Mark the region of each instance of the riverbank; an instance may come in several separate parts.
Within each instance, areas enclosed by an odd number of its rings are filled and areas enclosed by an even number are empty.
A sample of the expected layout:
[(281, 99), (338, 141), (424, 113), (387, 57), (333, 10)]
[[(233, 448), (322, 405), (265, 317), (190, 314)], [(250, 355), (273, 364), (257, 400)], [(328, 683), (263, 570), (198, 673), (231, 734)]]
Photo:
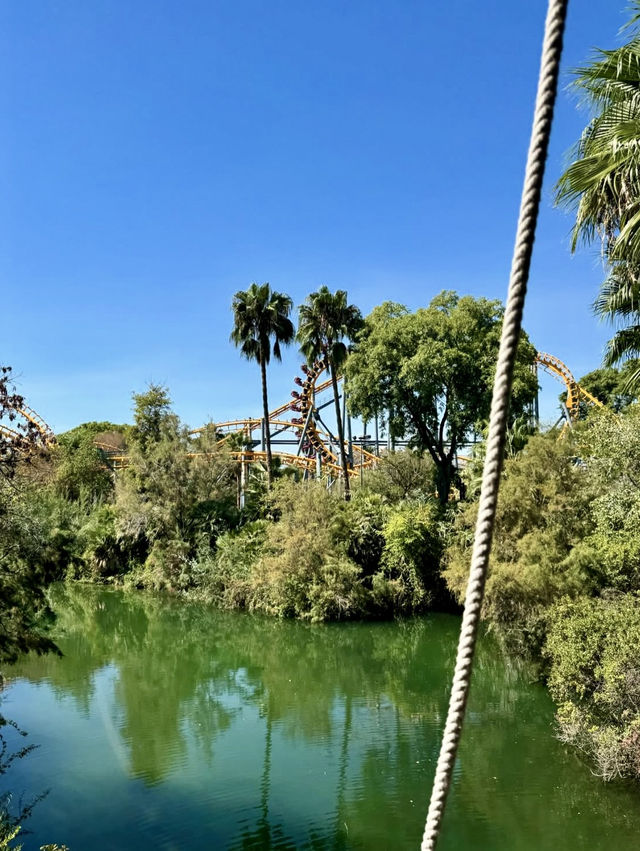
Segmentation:
[[(130, 463), (114, 479), (95, 448), (95, 435), (109, 424), (86, 425), (62, 437), (48, 459), (21, 473), (17, 519), (25, 529), (14, 536), (26, 546), (21, 558), (49, 579), (72, 579), (162, 591), (227, 608), (315, 622), (389, 618), (452, 608), (463, 598), (474, 526), (481, 456), (469, 462), (463, 476), (465, 499), (453, 499), (444, 507), (434, 496), (432, 464), (411, 451), (390, 454), (365, 476), (348, 504), (322, 481), (300, 481), (286, 470), (278, 471), (271, 491), (257, 468), (247, 484), (245, 506), (237, 508), (237, 462), (206, 432), (196, 438), (202, 454), (193, 454), (193, 439), (170, 412), (156, 440), (140, 442), (123, 428)], [(483, 616), (509, 651), (533, 661), (557, 703), (560, 736), (587, 755), (595, 771), (605, 779), (640, 777), (640, 675), (635, 652), (640, 633), (637, 599), (640, 574), (640, 415), (634, 405), (622, 416), (594, 415), (567, 434), (523, 435), (511, 441), (502, 486)]]

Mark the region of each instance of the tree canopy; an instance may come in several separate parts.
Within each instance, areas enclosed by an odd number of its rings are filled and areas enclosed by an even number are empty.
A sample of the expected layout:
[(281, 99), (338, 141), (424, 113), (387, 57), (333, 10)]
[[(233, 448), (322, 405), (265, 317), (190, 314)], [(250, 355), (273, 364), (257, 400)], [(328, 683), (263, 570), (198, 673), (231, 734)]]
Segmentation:
[[(441, 501), (446, 502), (455, 474), (456, 453), (473, 428), (488, 418), (503, 312), (500, 302), (443, 291), (428, 306), (412, 313), (402, 304), (386, 302), (375, 308), (366, 319), (355, 350), (349, 357), (346, 368), (349, 385), (349, 404), (353, 413), (370, 421), (376, 414), (383, 415), (394, 439), (408, 438), (415, 447), (429, 452), (437, 468), (437, 486)], [(512, 416), (521, 415), (536, 395), (537, 381), (532, 368), (536, 352), (523, 331), (518, 353), (512, 392)]]
[[(612, 367), (603, 367), (592, 371), (580, 378), (579, 385), (597, 398), (605, 405), (611, 408), (617, 413), (627, 408), (636, 398), (635, 394), (629, 390), (629, 382), (640, 366), (637, 360), (629, 360), (619, 369)], [(566, 399), (566, 393), (562, 393), (561, 399)]]
[(574, 150), (572, 161), (559, 180), (557, 187), (557, 202), (576, 208), (576, 219), (573, 232), (573, 248), (581, 239), (589, 243), (598, 237), (602, 240), (605, 253), (613, 260), (640, 261), (640, 184), (638, 180), (640, 165), (640, 152), (637, 142), (640, 132), (640, 37), (637, 27), (640, 17), (640, 0), (632, 0), (633, 15), (629, 25), (633, 33), (631, 41), (614, 50), (598, 50), (592, 62), (576, 71), (573, 87), (593, 114)]

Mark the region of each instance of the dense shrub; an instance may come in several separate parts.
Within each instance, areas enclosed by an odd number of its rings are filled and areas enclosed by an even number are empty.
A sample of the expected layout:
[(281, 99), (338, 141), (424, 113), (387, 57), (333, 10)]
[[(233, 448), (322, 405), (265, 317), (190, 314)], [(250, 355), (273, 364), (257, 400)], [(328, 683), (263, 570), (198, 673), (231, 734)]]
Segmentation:
[[(483, 613), (513, 648), (535, 655), (539, 653), (545, 632), (548, 606), (562, 596), (590, 593), (597, 588), (598, 556), (584, 540), (593, 527), (590, 509), (592, 489), (583, 465), (577, 462), (575, 442), (569, 439), (558, 440), (556, 432), (532, 438), (520, 455), (507, 461), (499, 496), (494, 536)], [(465, 593), (478, 503), (461, 504), (454, 519), (445, 558), (444, 577), (454, 594), (462, 601)]]
[(336, 538), (344, 542), (347, 555), (361, 568), (363, 577), (369, 576), (378, 571), (385, 545), (384, 527), (389, 513), (389, 506), (384, 497), (374, 492), (366, 491), (356, 491), (348, 503), (338, 502), (334, 504), (334, 533)]
[(347, 554), (347, 542), (341, 537), (343, 502), (320, 482), (297, 483), (283, 480), (274, 487), (270, 508), (278, 520), (269, 524), (265, 543), (266, 553), (256, 564), (252, 572), (251, 587), (247, 601), (249, 608), (283, 616), (299, 617), (315, 621), (358, 616), (366, 612), (366, 594), (362, 585), (362, 570)]
[(237, 530), (227, 532), (219, 536), (215, 552), (207, 547), (201, 549), (196, 558), (194, 573), (200, 591), (198, 596), (225, 608), (245, 608), (251, 589), (251, 579), (255, 566), (264, 553), (268, 524), (266, 520), (258, 520), (249, 523)]
[(408, 449), (404, 451), (383, 453), (375, 468), (366, 471), (364, 478), (364, 489), (379, 495), (391, 504), (410, 499), (427, 499), (435, 494), (435, 466), (429, 457), (419, 452)]
[(196, 587), (195, 595), (226, 607), (240, 607), (284, 617), (295, 617), (317, 621), (408, 613), (424, 610), (432, 603), (438, 583), (439, 527), (439, 509), (434, 499), (427, 503), (405, 503), (391, 508), (384, 498), (367, 490), (358, 490), (348, 504), (321, 481), (297, 482), (286, 477), (275, 484), (267, 503), (268, 519), (252, 522), (237, 530), (218, 536), (215, 551), (203, 545), (190, 568)]
[(544, 652), (549, 666), (548, 686), (552, 695), (559, 705), (558, 720), (562, 738), (581, 749), (596, 766), (598, 773), (607, 781), (616, 777), (640, 778), (640, 660), (637, 655), (640, 644), (640, 600), (636, 594), (623, 594), (606, 598), (561, 600), (549, 612), (549, 629)]
[[(621, 417), (598, 411), (560, 440), (555, 432), (532, 438), (522, 452), (506, 462), (499, 503), (483, 614), (511, 647), (533, 656), (540, 662), (553, 698), (559, 703), (558, 720), (561, 738), (583, 750), (603, 778), (625, 777), (640, 778), (640, 667), (637, 660), (640, 628), (640, 406), (633, 403)], [(457, 596), (464, 594), (477, 506), (472, 503), (459, 507), (449, 533), (444, 575)]]
[(434, 500), (427, 502), (409, 502), (400, 505), (390, 513), (383, 530), (384, 544), (380, 569), (374, 577), (373, 589), (376, 604), (383, 609), (402, 612), (417, 612), (430, 608), (438, 596), (441, 600), (444, 595), (444, 588), (440, 575), (441, 538), (440, 533), (440, 507)]

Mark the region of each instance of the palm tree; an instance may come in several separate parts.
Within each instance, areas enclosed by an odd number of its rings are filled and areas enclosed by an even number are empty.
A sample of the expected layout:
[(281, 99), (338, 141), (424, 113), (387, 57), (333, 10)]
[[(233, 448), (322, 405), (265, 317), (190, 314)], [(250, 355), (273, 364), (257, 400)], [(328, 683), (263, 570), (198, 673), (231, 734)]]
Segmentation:
[(261, 371), (263, 411), (266, 445), (268, 487), (272, 484), (272, 457), (269, 424), (269, 412), (266, 369), (272, 354), (279, 362), (281, 358), (281, 345), (291, 343), (295, 336), (295, 329), (289, 317), (293, 306), (292, 300), (288, 295), (271, 290), (269, 283), (259, 284), (253, 282), (247, 291), (237, 291), (233, 298), (232, 307), (234, 318), (234, 326), (229, 339), (236, 345), (240, 347), (242, 355), (259, 363)]
[[(640, 358), (640, 269), (626, 262), (619, 262), (612, 265), (609, 275), (601, 287), (599, 295), (594, 304), (595, 313), (602, 319), (615, 323), (620, 320), (627, 326), (619, 328), (607, 345), (604, 361), (605, 367), (612, 367), (625, 360)], [(625, 386), (625, 391), (637, 393), (640, 388), (640, 368), (633, 368)]]
[[(634, 29), (630, 42), (614, 50), (599, 51), (591, 64), (577, 70), (574, 86), (594, 113), (575, 149), (573, 160), (558, 182), (556, 198), (558, 204), (575, 208), (577, 217), (573, 228), (572, 251), (580, 241), (590, 243), (597, 239), (601, 240), (604, 257), (609, 262), (609, 272), (594, 306), (596, 314), (615, 323), (619, 320), (628, 327), (620, 327), (608, 344), (604, 365), (611, 366), (627, 358), (636, 358), (640, 352), (640, 313), (638, 306), (640, 271), (640, 30), (640, 0), (632, 0), (633, 16), (628, 26)], [(635, 370), (628, 383), (628, 389), (637, 391), (640, 386), (640, 370)]]
[[(596, 59), (589, 65), (577, 70), (574, 86), (594, 113), (575, 149), (573, 160), (558, 182), (556, 199), (559, 204), (576, 208), (576, 220), (573, 230), (573, 249), (581, 239), (588, 243), (599, 237), (602, 241), (604, 253), (611, 260), (640, 261), (640, 36), (637, 30), (628, 44), (612, 51), (598, 51)], [(633, 0), (634, 15), (628, 26), (636, 26), (640, 20), (640, 0)]]
[(362, 316), (356, 305), (348, 305), (346, 291), (339, 290), (332, 294), (326, 286), (322, 286), (318, 291), (310, 294), (303, 305), (299, 307), (299, 324), (297, 337), (302, 352), (310, 365), (320, 358), (324, 359), (330, 372), (333, 390), (342, 468), (344, 478), (345, 500), (349, 500), (350, 496), (349, 477), (337, 381), (339, 371), (346, 359), (348, 351), (345, 339), (353, 339), (362, 325)]

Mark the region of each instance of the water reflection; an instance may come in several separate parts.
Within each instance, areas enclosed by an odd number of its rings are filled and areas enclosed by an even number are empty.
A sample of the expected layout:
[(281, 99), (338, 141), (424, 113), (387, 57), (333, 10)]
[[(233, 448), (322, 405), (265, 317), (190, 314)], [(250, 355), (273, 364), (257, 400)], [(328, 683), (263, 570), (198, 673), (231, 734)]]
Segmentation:
[[(453, 663), (458, 623), (453, 616), (387, 624), (316, 627), (218, 612), (157, 597), (69, 585), (55, 590), (58, 639), (65, 658), (28, 657), (15, 666), (12, 674), (53, 693), (66, 724), (82, 739), (83, 756), (76, 762), (73, 791), (86, 810), (64, 818), (65, 842), (85, 847), (121, 848), (145, 847), (151, 835), (156, 848), (415, 848), (419, 839), (446, 706), (448, 679)], [(612, 830), (619, 849), (637, 847), (638, 796), (624, 788), (604, 792), (597, 781), (550, 736), (551, 709), (543, 690), (529, 685), (526, 669), (505, 662), (490, 642), (484, 641), (478, 655), (469, 712), (443, 848), (516, 849), (609, 847)], [(94, 800), (106, 790), (134, 805), (130, 811), (99, 810)], [(78, 791), (90, 760), (94, 789)], [(48, 758), (52, 774), (60, 769), (50, 751)], [(103, 755), (106, 746), (114, 757), (111, 766)], [(69, 713), (88, 722), (85, 729)], [(42, 715), (42, 725), (57, 722)], [(95, 835), (85, 825), (93, 818)]]

